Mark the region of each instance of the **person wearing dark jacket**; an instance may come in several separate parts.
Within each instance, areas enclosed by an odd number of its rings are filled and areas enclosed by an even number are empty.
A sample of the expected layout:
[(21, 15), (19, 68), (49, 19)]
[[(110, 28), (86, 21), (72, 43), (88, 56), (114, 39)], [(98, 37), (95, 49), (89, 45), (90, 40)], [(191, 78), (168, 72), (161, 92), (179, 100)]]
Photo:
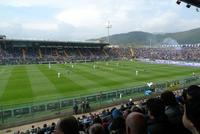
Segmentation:
[(152, 98), (147, 101), (147, 107), (149, 120), (148, 118), (147, 122), (148, 130), (148, 134), (176, 134), (176, 131), (174, 127), (170, 122), (168, 119), (166, 114), (165, 113), (165, 107), (163, 103), (160, 99), (156, 98)]
[(200, 96), (195, 96), (197, 97), (193, 97), (187, 101), (184, 107), (183, 123), (186, 128), (192, 132), (192, 134), (200, 134)]
[(169, 120), (173, 125), (176, 128), (177, 132), (177, 133), (186, 134), (191, 134), (191, 132), (186, 129), (183, 125), (182, 121), (182, 117), (183, 113), (182, 114), (181, 109), (178, 103), (177, 102), (176, 98), (173, 92), (171, 91), (166, 91), (161, 94), (161, 101), (164, 103), (165, 107), (165, 113), (167, 116)]

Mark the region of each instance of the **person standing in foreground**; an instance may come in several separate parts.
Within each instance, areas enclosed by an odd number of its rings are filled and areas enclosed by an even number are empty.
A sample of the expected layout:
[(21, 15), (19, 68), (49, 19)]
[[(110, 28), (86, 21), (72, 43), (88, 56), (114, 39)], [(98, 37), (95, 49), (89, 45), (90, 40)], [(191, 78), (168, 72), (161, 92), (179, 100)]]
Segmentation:
[(186, 103), (184, 107), (184, 112), (182, 120), (185, 127), (193, 133), (191, 134), (200, 134), (200, 96), (196, 96), (196, 97), (190, 99), (186, 101)]

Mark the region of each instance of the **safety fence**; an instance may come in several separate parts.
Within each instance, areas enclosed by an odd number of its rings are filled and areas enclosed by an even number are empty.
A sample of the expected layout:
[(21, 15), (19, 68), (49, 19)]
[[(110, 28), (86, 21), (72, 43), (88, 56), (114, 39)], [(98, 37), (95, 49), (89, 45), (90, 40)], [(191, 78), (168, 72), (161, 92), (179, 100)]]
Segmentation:
[(74, 102), (75, 103), (79, 106), (79, 112), (80, 114), (81, 110), (80, 106), (82, 102), (86, 100), (89, 104), (92, 109), (92, 110), (102, 108), (113, 105), (118, 104), (130, 98), (135, 99), (141, 99), (148, 96), (145, 96), (144, 92), (147, 90), (152, 90), (154, 94), (155, 93), (160, 93), (167, 89), (170, 90), (175, 90), (185, 88), (193, 84), (200, 84), (200, 77), (198, 76), (194, 76), (178, 80), (167, 81), (159, 83), (155, 83), (150, 87), (146, 86), (148, 85), (143, 85), (138, 87), (134, 87), (123, 89), (117, 89), (113, 91), (109, 92), (101, 92), (94, 94), (86, 96), (81, 96), (73, 98), (64, 98), (50, 99), (50, 101), (46, 101), (32, 102), (22, 104), (12, 105), (0, 105), (0, 129), (7, 128), (5, 127), (17, 126), (20, 124), (30, 123), (35, 121), (39, 121), (63, 116), (67, 114), (72, 114)]

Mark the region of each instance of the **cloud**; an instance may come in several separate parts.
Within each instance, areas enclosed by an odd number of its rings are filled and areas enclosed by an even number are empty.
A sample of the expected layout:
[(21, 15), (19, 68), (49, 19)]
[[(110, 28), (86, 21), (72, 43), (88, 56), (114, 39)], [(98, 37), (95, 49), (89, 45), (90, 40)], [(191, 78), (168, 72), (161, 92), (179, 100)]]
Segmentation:
[(199, 27), (200, 21), (198, 20), (199, 14), (195, 15), (195, 11), (185, 8), (185, 6), (178, 6), (175, 0), (160, 0), (162, 1), (154, 0), (97, 0), (99, 1), (91, 0), (23, 0), (0, 0), (0, 21), (0, 29), (1, 33), (6, 33), (6, 35), (13, 37), (32, 37), (49, 39), (47, 38), (62, 40), (81, 40), (99, 37), (108, 35), (104, 24), (109, 20), (112, 26), (110, 30), (110, 34), (114, 34), (140, 30), (150, 32), (173, 32), (185, 30), (192, 28)]
[(30, 7), (31, 5), (32, 3), (33, 5), (33, 1), (27, 0), (1, 0), (0, 3), (0, 5), (6, 6), (19, 7)]
[(169, 32), (171, 30), (175, 30), (173, 29), (169, 29), (169, 25), (170, 26), (176, 25), (177, 21), (178, 20), (176, 19), (180, 17), (175, 13), (170, 11), (171, 12), (160, 13), (162, 14), (156, 15), (156, 16), (152, 18), (148, 18), (148, 20), (146, 20), (146, 24), (141, 27), (142, 29), (146, 29), (146, 31), (155, 32)]
[(12, 26), (12, 25), (6, 22), (0, 22), (0, 28), (8, 28)]
[(55, 6), (56, 2), (55, 0), (1, 0), (0, 3), (0, 5), (6, 6), (17, 7), (26, 7), (41, 6), (47, 6), (47, 7), (54, 4)]
[(195, 19), (191, 20), (181, 19), (181, 17), (177, 23), (177, 27), (178, 27), (177, 31), (180, 31), (193, 29), (199, 27), (200, 21), (199, 19)]
[(187, 30), (191, 30), (190, 29), (199, 27), (200, 21), (199, 19), (190, 19), (183, 17), (178, 13), (176, 12), (168, 11), (166, 12), (161, 12), (160, 14), (154, 15), (156, 16), (149, 18), (151, 17), (144, 19), (146, 18), (142, 18), (143, 21), (145, 21), (145, 23), (141, 23), (143, 24), (139, 26), (141, 30), (143, 30), (149, 32), (160, 32), (164, 33), (169, 32), (175, 32)]
[(32, 22), (30, 23), (24, 23), (22, 24), (22, 28), (26, 30), (36, 30), (49, 31), (53, 31), (58, 30), (58, 25), (55, 23), (53, 23), (49, 22), (51, 23), (47, 22)]
[(59, 21), (67, 23), (73, 25), (75, 27), (82, 27), (87, 26), (85, 27), (96, 26), (98, 25), (102, 22), (101, 17), (101, 12), (100, 12), (94, 8), (92, 7), (84, 7), (82, 8), (83, 7), (79, 8), (70, 9), (62, 11), (56, 15), (56, 19)]

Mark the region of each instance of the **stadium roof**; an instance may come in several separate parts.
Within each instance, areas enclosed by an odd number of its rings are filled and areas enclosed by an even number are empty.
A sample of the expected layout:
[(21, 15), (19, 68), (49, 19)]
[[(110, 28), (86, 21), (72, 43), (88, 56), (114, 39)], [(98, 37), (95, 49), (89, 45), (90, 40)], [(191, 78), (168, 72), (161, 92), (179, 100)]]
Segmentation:
[(3, 39), (1, 40), (0, 41), (0, 45), (7, 45), (5, 46), (11, 45), (15, 47), (35, 47), (39, 46), (40, 47), (87, 47), (91, 48), (102, 47), (109, 45), (108, 43), (104, 43), (88, 42), (78, 42), (62, 41), (57, 41), (41, 40), (24, 40), (8, 39)]
[(191, 4), (192, 5), (200, 8), (200, 0), (180, 0), (188, 4)]

